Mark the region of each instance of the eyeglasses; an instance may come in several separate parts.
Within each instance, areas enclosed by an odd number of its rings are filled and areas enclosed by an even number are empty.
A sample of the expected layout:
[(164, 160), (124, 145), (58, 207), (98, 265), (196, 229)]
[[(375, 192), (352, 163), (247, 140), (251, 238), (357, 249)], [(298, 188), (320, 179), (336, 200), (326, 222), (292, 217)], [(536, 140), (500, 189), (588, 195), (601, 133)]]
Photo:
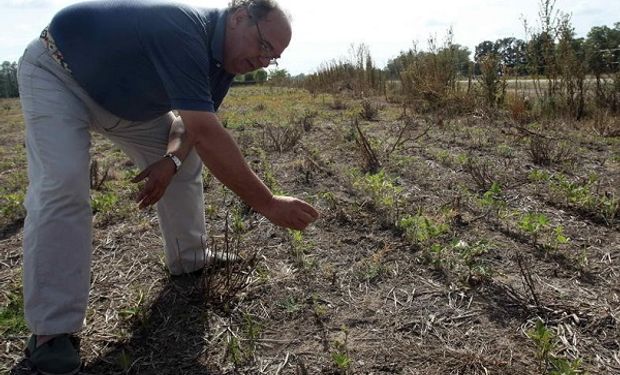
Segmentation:
[(250, 17), (254, 22), (256, 26), (258, 33), (259, 41), (261, 50), (264, 55), (264, 57), (269, 59), (269, 65), (273, 65), (278, 66), (277, 58), (268, 56), (273, 56), (274, 50), (271, 44), (264, 38), (260, 28), (258, 22), (254, 17), (250, 16)]

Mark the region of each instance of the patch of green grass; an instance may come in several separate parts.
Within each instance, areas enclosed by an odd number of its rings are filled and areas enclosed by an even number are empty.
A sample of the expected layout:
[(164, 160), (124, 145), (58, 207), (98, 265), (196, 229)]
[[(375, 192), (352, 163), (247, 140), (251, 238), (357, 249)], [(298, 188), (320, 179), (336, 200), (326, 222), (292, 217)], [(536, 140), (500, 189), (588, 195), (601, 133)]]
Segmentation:
[(26, 332), (28, 329), (24, 319), (23, 302), (23, 296), (20, 290), (19, 292), (11, 292), (8, 297), (9, 301), (7, 305), (0, 308), (0, 333), (5, 334), (20, 334)]

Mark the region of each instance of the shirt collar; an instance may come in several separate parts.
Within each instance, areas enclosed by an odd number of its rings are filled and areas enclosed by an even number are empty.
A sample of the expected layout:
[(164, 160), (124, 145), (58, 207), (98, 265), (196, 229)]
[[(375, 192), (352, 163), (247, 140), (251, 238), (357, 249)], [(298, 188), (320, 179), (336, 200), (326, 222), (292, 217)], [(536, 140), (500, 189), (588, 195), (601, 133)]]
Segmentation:
[(227, 18), (228, 10), (218, 11), (219, 14), (216, 21), (216, 25), (214, 31), (211, 41), (211, 56), (216, 60), (221, 63), (223, 63), (224, 45), (224, 41), (225, 33)]

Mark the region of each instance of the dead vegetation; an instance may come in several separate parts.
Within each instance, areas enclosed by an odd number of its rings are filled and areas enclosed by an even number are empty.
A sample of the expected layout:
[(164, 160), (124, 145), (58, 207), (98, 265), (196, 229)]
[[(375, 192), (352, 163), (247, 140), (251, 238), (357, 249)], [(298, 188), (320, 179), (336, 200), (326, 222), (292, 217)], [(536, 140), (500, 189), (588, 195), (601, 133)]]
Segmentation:
[[(209, 265), (200, 276), (171, 277), (166, 273), (154, 209), (138, 213), (131, 203), (132, 186), (127, 182), (136, 170), (105, 141), (95, 136), (93, 157), (110, 168), (95, 167), (93, 198), (99, 210), (95, 216), (92, 288), (85, 328), (80, 334), (86, 374), (356, 374), (557, 374), (611, 374), (620, 372), (618, 357), (620, 336), (618, 286), (620, 240), (618, 207), (620, 168), (617, 137), (593, 133), (587, 119), (583, 126), (523, 124), (487, 115), (403, 114), (401, 104), (371, 99), (380, 106), (376, 121), (326, 106), (335, 100), (284, 89), (234, 88), (221, 113), (252, 166), (273, 190), (310, 200), (321, 210), (322, 218), (305, 233), (280, 230), (242, 204), (207, 174), (205, 203), (209, 235), (205, 242), (214, 252), (239, 255), (243, 262), (227, 266)], [(0, 240), (0, 317), (10, 312), (21, 293), (21, 227)], [(28, 334), (24, 327), (0, 322), (5, 345), (0, 357), (0, 368), (15, 374), (27, 373), (20, 352)], [(0, 175), (4, 180), (24, 166), (16, 163)], [(345, 108), (360, 108), (361, 102), (340, 97)], [(240, 105), (250, 109), (242, 121), (235, 117)], [(14, 195), (24, 188), (24, 180), (16, 179)], [(531, 142), (541, 143), (535, 157)], [(274, 106), (280, 115), (271, 118)]]

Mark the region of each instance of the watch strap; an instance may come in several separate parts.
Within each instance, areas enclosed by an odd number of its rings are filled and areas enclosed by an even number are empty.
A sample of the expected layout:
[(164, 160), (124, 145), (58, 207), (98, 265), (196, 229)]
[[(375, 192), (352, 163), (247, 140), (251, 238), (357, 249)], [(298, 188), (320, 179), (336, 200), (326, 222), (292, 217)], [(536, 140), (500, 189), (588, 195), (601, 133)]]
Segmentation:
[(173, 162), (175, 165), (175, 172), (178, 171), (182, 164), (182, 161), (175, 155), (171, 153), (168, 153), (164, 155), (164, 158), (170, 158)]

